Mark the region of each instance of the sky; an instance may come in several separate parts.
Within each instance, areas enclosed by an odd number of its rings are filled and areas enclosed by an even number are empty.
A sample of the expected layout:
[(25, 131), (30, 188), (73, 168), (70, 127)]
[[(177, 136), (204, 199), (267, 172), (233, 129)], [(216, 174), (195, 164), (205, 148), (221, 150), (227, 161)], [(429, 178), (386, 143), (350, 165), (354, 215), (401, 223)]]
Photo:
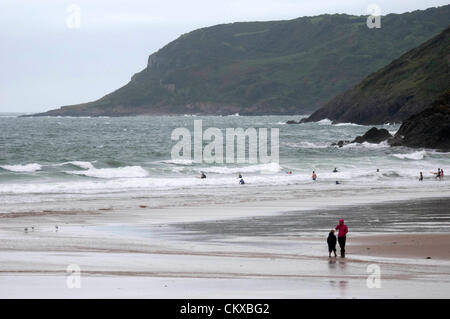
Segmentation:
[(0, 112), (39, 112), (68, 105), (93, 101), (125, 85), (133, 75), (146, 67), (148, 56), (183, 34), (202, 27), (231, 22), (281, 20), (327, 13), (343, 13), (359, 15), (368, 15), (367, 9), (370, 4), (378, 5), (382, 14), (406, 12), (449, 4), (450, 1), (396, 0), (253, 0), (103, 0), (0, 0)]

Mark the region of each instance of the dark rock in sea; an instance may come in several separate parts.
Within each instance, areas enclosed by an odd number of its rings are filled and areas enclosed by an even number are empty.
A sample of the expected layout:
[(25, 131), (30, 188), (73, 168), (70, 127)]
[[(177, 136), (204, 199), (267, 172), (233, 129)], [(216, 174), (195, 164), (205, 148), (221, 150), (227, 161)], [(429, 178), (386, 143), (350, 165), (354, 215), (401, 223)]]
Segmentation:
[(389, 139), (388, 143), (392, 146), (404, 146), (416, 148), (430, 148), (442, 150), (450, 150), (450, 89), (446, 92), (427, 109), (409, 118), (403, 123), (398, 131), (393, 138)]
[(289, 120), (285, 123), (288, 124), (298, 124), (301, 123), (294, 120)]
[(362, 143), (366, 142), (371, 143), (379, 143), (384, 141), (392, 137), (392, 135), (385, 129), (378, 129), (375, 127), (373, 127), (362, 136), (359, 136), (354, 139), (351, 143)]
[(342, 147), (345, 145), (346, 145), (350, 143), (350, 141), (346, 140), (345, 141), (341, 140), (336, 143), (332, 143), (331, 146), (337, 146), (341, 148)]

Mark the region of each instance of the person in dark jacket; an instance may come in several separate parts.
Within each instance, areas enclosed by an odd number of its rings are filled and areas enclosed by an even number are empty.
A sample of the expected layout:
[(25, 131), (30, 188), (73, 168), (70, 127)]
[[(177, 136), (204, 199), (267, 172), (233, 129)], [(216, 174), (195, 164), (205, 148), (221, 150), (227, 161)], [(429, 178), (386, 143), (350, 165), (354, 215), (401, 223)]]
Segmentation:
[(338, 239), (339, 245), (341, 249), (341, 257), (345, 257), (345, 252), (346, 236), (347, 232), (348, 234), (348, 229), (347, 225), (344, 224), (344, 220), (340, 218), (339, 223), (335, 228), (335, 229), (339, 231), (338, 234)]
[(332, 229), (329, 234), (327, 240), (329, 255), (330, 258), (331, 256), (331, 252), (335, 252), (334, 253), (335, 258), (337, 256), (336, 251), (336, 241), (337, 243), (336, 236), (333, 234), (335, 233), (334, 229)]

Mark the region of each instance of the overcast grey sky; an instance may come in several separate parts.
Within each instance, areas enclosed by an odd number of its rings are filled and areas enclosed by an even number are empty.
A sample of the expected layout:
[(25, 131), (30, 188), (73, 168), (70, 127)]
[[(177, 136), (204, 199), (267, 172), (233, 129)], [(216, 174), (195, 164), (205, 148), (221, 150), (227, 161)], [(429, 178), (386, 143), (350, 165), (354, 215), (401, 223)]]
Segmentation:
[[(399, 13), (449, 4), (449, 1), (397, 0), (315, 0), (311, 1), (299, 0), (123, 0), (0, 0), (0, 112), (38, 112), (62, 106), (95, 100), (127, 83), (132, 75), (145, 67), (149, 55), (180, 35), (198, 28), (223, 23), (244, 21), (289, 19), (326, 13), (342, 13), (367, 15), (367, 6), (372, 3), (379, 5), (382, 14)], [(77, 25), (76, 8), (81, 9), (79, 28), (70, 28)]]

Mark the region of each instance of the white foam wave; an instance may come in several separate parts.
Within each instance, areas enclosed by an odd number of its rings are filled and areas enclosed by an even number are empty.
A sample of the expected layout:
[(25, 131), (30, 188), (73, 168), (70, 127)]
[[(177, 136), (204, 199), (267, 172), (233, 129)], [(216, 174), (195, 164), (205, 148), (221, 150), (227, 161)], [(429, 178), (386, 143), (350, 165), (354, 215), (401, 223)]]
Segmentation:
[(30, 163), (32, 164), (20, 165), (8, 165), (0, 166), (2, 168), (5, 170), (6, 170), (14, 172), (33, 172), (38, 171), (42, 169), (42, 167), (40, 164), (34, 163)]
[(73, 165), (79, 167), (83, 169), (93, 169), (95, 168), (91, 162), (81, 161), (69, 161), (71, 162), (66, 162), (58, 164), (55, 164), (55, 166), (59, 166), (68, 165), (68, 164)]
[(303, 148), (307, 149), (316, 148), (326, 148), (330, 146), (328, 143), (316, 143), (310, 142), (304, 141), (306, 142), (292, 143), (285, 143), (286, 146), (297, 148)]
[(333, 124), (333, 126), (363, 126), (355, 123), (353, 123), (347, 122), (349, 123), (341, 123)]
[(269, 173), (275, 173), (279, 172), (282, 168), (278, 163), (268, 163), (266, 164), (261, 164), (253, 165), (238, 167), (214, 166), (201, 169), (201, 171), (212, 173), (224, 174), (243, 173), (254, 173), (258, 172)]
[(328, 119), (325, 119), (321, 120), (317, 122), (316, 123), (320, 125), (332, 125), (332, 121)]
[(165, 160), (158, 162), (161, 163), (169, 164), (182, 165), (191, 165), (195, 162), (193, 160), (181, 159), (178, 159), (174, 160)]
[[(212, 176), (207, 173), (207, 179), (197, 179), (194, 175), (188, 176), (167, 177), (167, 176), (131, 178), (116, 178), (63, 182), (20, 183), (8, 184), (0, 184), (0, 194), (77, 194), (107, 194), (111, 193), (157, 190), (169, 190), (211, 187), (212, 190), (222, 191), (224, 187), (239, 187), (235, 173), (242, 172), (247, 187), (256, 186), (298, 185), (306, 190), (319, 187), (326, 189), (334, 186), (337, 180), (341, 182), (340, 187), (367, 187), (388, 185), (391, 187), (395, 185), (410, 187), (422, 187), (421, 185), (428, 187), (437, 186), (442, 187), (443, 183), (436, 183), (433, 174), (425, 174), (425, 184), (411, 183), (411, 180), (417, 180), (419, 168), (385, 169), (381, 168), (377, 173), (375, 167), (361, 168), (339, 167), (339, 173), (334, 173), (329, 169), (315, 169), (318, 176), (318, 181), (311, 182), (311, 172), (306, 170), (294, 171), (292, 175), (281, 172), (265, 175), (255, 175), (250, 172), (246, 173), (245, 167), (235, 168), (228, 168), (220, 167), (221, 171), (217, 168), (211, 167), (211, 171), (215, 170), (225, 174)], [(426, 172), (432, 168), (429, 164), (425, 167), (421, 167), (420, 170)], [(254, 171), (258, 165), (247, 166), (247, 171)], [(119, 170), (124, 168), (99, 170), (104, 174), (111, 170)], [(269, 167), (277, 168), (278, 164), (271, 163)], [(84, 173), (79, 171), (75, 173)]]
[(347, 144), (342, 147), (343, 149), (348, 148), (353, 148), (357, 149), (358, 148), (377, 149), (388, 148), (390, 147), (386, 140), (382, 142), (378, 144), (365, 142), (363, 143), (353, 143)]
[(426, 151), (422, 150), (424, 151), (419, 151), (407, 154), (392, 154), (392, 156), (393, 156), (400, 159), (419, 160), (423, 159), (426, 155), (427, 154)]
[(126, 166), (128, 167), (108, 168), (102, 168), (98, 169), (96, 168), (90, 168), (84, 171), (67, 171), (66, 173), (91, 177), (108, 179), (117, 178), (134, 178), (147, 177), (148, 173), (145, 169), (140, 166)]

